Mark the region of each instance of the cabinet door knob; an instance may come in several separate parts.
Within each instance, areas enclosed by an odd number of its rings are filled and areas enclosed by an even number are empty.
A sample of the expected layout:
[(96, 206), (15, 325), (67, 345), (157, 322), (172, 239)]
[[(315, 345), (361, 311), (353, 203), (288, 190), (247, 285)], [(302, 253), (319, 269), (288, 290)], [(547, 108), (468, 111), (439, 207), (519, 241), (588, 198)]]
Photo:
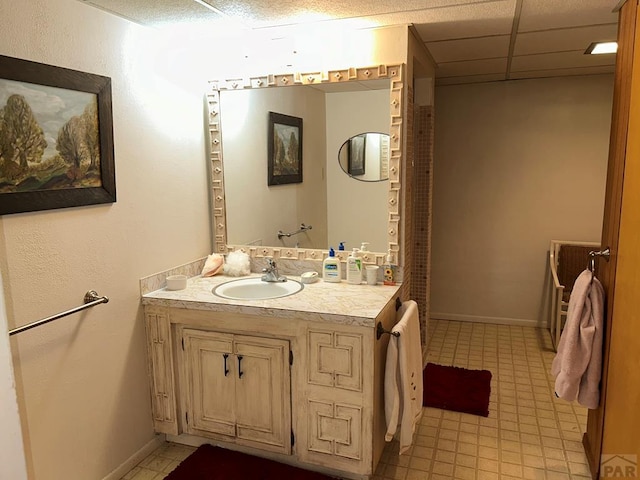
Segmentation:
[(228, 376), (229, 370), (227, 366), (227, 359), (229, 355), (230, 354), (223, 354), (224, 366), (224, 374), (226, 378), (227, 374)]
[(239, 355), (237, 356), (238, 360), (238, 378), (240, 378), (242, 377), (244, 372), (242, 370), (241, 366), (241, 362), (243, 358), (243, 356)]

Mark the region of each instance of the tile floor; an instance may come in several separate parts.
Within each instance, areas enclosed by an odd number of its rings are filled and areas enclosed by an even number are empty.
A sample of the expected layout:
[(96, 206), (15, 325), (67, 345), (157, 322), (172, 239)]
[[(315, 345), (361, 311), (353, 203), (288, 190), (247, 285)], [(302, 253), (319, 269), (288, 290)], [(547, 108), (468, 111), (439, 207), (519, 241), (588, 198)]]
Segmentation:
[[(555, 398), (553, 391), (554, 379), (549, 373), (554, 354), (548, 330), (534, 328), (445, 321), (431, 321), (428, 357), (429, 362), (475, 369), (489, 369), (493, 374), (488, 418), (430, 408), (426, 408), (412, 448), (406, 455), (398, 456), (398, 442), (391, 442), (385, 450), (373, 479), (416, 480), (443, 480), (447, 479), (474, 480), (513, 480), (520, 479), (543, 480), (591, 480), (581, 442), (587, 411), (582, 407)], [(123, 478), (127, 480), (161, 480), (195, 449), (173, 444), (165, 444), (144, 460)]]

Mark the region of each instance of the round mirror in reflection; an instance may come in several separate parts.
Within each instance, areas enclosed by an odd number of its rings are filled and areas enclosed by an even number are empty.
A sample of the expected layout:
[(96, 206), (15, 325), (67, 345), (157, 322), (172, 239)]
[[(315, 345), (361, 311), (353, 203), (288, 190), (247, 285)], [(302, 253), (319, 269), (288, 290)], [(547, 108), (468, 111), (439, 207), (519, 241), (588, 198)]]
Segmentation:
[(356, 180), (372, 182), (386, 180), (389, 178), (390, 138), (388, 134), (378, 133), (361, 133), (346, 140), (340, 148), (338, 156), (339, 163), (343, 171)]

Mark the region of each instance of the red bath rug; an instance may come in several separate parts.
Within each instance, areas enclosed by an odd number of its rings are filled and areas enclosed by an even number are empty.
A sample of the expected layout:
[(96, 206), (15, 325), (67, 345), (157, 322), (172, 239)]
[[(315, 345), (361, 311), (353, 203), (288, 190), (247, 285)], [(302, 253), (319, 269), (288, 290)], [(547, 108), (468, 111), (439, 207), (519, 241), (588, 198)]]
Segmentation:
[(428, 363), (423, 372), (423, 406), (431, 407), (488, 417), (489, 413), (490, 382), (492, 377), (491, 371), (485, 370), (470, 370), (462, 368)]
[(331, 480), (329, 476), (242, 453), (210, 445), (204, 444), (188, 457), (174, 470), (164, 480), (229, 480), (233, 479), (244, 480)]

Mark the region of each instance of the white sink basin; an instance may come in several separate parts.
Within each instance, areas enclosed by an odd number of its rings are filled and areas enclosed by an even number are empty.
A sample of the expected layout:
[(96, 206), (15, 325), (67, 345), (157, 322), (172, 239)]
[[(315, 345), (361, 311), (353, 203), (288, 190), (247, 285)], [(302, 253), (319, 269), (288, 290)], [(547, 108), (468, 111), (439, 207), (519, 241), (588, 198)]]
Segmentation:
[(213, 294), (222, 298), (237, 300), (262, 300), (279, 298), (295, 294), (302, 290), (304, 286), (298, 281), (289, 279), (285, 282), (263, 282), (260, 277), (251, 277), (226, 282), (217, 286), (212, 290)]

